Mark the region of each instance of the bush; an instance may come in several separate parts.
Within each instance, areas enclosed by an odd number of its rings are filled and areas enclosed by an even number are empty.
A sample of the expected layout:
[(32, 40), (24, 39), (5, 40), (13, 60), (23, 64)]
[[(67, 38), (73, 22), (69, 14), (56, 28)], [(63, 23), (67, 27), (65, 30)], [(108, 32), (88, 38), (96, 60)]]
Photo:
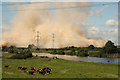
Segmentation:
[(72, 55), (72, 52), (65, 52), (66, 55)]
[(55, 50), (53, 50), (49, 53), (53, 54), (57, 54), (57, 51)]
[(65, 55), (65, 52), (61, 50), (57, 52), (59, 55)]
[(8, 47), (6, 46), (2, 46), (2, 51), (6, 51), (4, 52), (8, 51)]
[(26, 59), (26, 56), (18, 54), (17, 55), (13, 55), (13, 56), (9, 58), (11, 59)]
[(10, 49), (9, 48), (8, 53), (14, 53), (18, 54), (18, 50), (14, 49)]
[(78, 52), (77, 56), (85, 57), (90, 55), (87, 54), (89, 53), (84, 52)]
[(88, 55), (92, 57), (96, 57), (98, 55), (99, 51), (90, 51), (89, 50)]
[(103, 50), (100, 50), (98, 53), (98, 55), (97, 53), (95, 57), (101, 57), (99, 58), (103, 57), (107, 57), (108, 54), (106, 52), (105, 54)]
[(14, 53), (14, 50), (13, 49), (9, 49), (8, 52), (9, 53)]
[(120, 48), (117, 48), (117, 52), (120, 53)]
[(11, 57), (9, 58), (14, 59), (24, 59), (33, 57), (31, 52), (28, 50), (24, 51), (23, 52), (16, 55), (14, 55)]

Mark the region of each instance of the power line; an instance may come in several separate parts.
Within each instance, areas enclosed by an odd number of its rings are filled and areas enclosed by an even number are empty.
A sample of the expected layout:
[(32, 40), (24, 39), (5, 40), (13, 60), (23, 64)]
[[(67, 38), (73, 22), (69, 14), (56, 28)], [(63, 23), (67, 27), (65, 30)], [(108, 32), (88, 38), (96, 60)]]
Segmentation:
[(46, 2), (12, 2), (8, 3), (0, 4), (0, 5), (4, 6), (8, 6), (11, 5), (9, 6), (20, 5), (24, 5), (37, 4), (44, 4), (42, 3), (46, 4)]
[(37, 39), (36, 40), (37, 48), (39, 48), (39, 42), (40, 36), (39, 35), (39, 31), (37, 31), (37, 37), (36, 35)]
[(41, 9), (24, 9), (12, 10), (10, 11), (24, 11), (33, 10), (38, 11), (51, 10), (64, 9), (70, 9), (79, 8), (92, 7), (101, 6), (110, 5), (114, 5), (118, 3), (116, 2), (112, 3), (99, 4), (89, 5), (84, 6), (80, 6), (68, 7), (55, 8), (51, 8)]
[(54, 33), (52, 34), (53, 36), (53, 49), (54, 47)]

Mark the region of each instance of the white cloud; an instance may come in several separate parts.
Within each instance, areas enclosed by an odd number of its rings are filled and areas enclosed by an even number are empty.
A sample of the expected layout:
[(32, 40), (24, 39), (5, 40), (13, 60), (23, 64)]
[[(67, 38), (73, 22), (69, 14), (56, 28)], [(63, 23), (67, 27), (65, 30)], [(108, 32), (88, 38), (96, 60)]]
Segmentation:
[(90, 11), (89, 14), (89, 16), (101, 16), (101, 14), (104, 10), (107, 6), (108, 7), (107, 3), (106, 5), (104, 5), (99, 9), (94, 12), (95, 11)]
[(107, 21), (106, 20), (105, 26), (111, 27), (118, 26), (118, 22), (116, 21), (117, 20), (111, 19)]
[(98, 34), (100, 32), (99, 28), (96, 27), (92, 27), (87, 31), (91, 34), (87, 34), (92, 37), (96, 37), (97, 36), (93, 34)]
[(97, 16), (101, 16), (101, 14), (104, 10), (107, 6), (108, 8), (108, 5), (103, 5), (105, 6), (101, 6), (103, 7), (98, 10), (96, 10), (96, 14)]
[(90, 22), (85, 22), (81, 24), (82, 26), (87, 27), (91, 27), (95, 25), (94, 23)]
[(93, 37), (94, 39), (94, 37), (99, 38), (101, 38), (106, 41), (111, 40), (116, 44), (118, 43), (118, 28), (105, 30), (102, 30), (96, 27), (91, 27), (88, 31), (88, 35), (89, 37)]
[(95, 12), (93, 11), (89, 11), (89, 16), (94, 16), (95, 14)]
[(112, 29), (111, 32), (114, 33), (118, 33), (118, 29)]
[(93, 27), (89, 30), (97, 32), (99, 31), (99, 28), (95, 27)]

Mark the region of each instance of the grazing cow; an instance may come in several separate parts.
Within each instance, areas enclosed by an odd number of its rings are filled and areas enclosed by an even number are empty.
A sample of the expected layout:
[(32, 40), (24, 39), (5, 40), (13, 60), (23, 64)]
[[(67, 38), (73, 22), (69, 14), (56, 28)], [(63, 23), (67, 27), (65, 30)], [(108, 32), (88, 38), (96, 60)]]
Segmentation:
[(33, 71), (38, 71), (33, 67), (31, 67), (32, 72)]
[(28, 68), (24, 67), (23, 66), (22, 70), (26, 70)]
[(27, 73), (27, 71), (24, 71), (24, 73)]
[(29, 71), (29, 74), (33, 75), (34, 73), (34, 71)]
[(31, 70), (35, 70), (35, 68), (33, 67), (31, 67)]
[(43, 68), (42, 74), (45, 75), (46, 74), (50, 74), (51, 70), (51, 69), (47, 67), (48, 68)]
[(5, 65), (5, 68), (8, 68), (8, 65)]
[(36, 71), (34, 68), (32, 71)]
[(18, 69), (22, 69), (24, 67), (18, 67)]
[(25, 67), (18, 67), (18, 69), (24, 70), (28, 69)]
[(37, 72), (40, 72), (41, 70), (42, 69), (38, 69)]
[(38, 72), (41, 73), (43, 75), (47, 74), (46, 73), (45, 71), (41, 71), (43, 72)]

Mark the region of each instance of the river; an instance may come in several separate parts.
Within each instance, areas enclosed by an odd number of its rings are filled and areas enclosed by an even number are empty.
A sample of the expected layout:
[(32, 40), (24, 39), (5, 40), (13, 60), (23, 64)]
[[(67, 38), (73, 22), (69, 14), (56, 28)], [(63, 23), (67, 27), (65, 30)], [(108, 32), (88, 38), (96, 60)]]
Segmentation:
[(92, 62), (106, 63), (115, 64), (120, 64), (120, 58), (105, 58), (91, 57), (80, 57), (67, 55), (60, 55), (47, 53), (32, 53), (34, 56), (39, 55), (37, 56), (42, 56), (55, 57), (62, 59), (75, 61), (79, 61)]

